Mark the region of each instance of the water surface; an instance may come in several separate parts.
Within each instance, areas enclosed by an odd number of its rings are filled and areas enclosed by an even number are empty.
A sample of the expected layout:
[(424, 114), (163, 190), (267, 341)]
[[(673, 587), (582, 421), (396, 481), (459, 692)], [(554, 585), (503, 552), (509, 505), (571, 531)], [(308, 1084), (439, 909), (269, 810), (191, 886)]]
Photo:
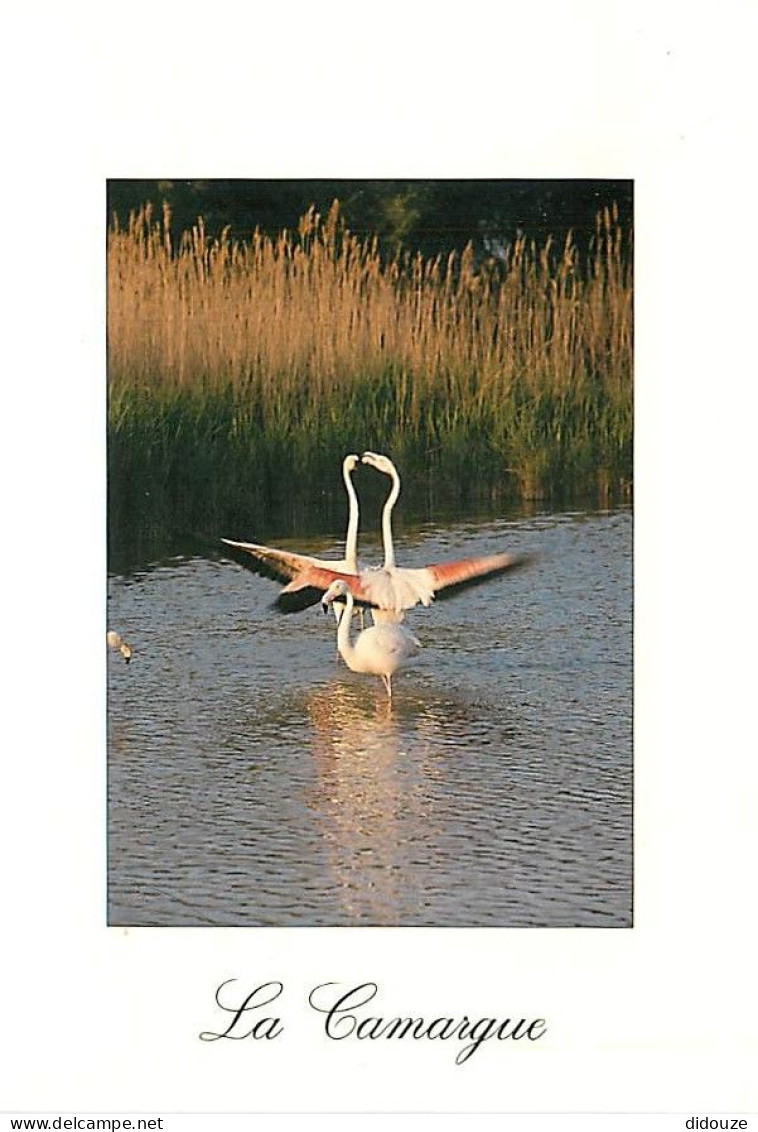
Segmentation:
[[(416, 666), (395, 676), (391, 707), (379, 679), (349, 672), (337, 655), (334, 621), (316, 608), (285, 618), (271, 609), (278, 588), (220, 556), (170, 559), (109, 577), (108, 623), (130, 642), (135, 656), (128, 667), (117, 652), (108, 656), (109, 802), (109, 923), (127, 925), (630, 926), (632, 897), (632, 676), (631, 511), (427, 523), (397, 538), (398, 564), (416, 566), (448, 557), (499, 551), (540, 551), (534, 564), (407, 617), (424, 646)], [(291, 549), (341, 557), (340, 541), (310, 536), (307, 540), (278, 540)], [(377, 538), (361, 538), (361, 555), (368, 563), (382, 560)]]

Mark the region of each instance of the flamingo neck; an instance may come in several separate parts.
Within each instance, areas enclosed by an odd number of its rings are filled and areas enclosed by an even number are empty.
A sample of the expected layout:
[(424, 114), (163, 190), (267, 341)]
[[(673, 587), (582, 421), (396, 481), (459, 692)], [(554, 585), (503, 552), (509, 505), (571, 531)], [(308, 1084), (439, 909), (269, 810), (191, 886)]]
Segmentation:
[(349, 515), (345, 547), (345, 560), (349, 572), (357, 572), (357, 546), (359, 515), (359, 509), (357, 497), (349, 469), (345, 468), (342, 473), (349, 501)]
[(354, 647), (350, 639), (350, 628), (352, 621), (352, 617), (354, 606), (354, 599), (352, 594), (349, 590), (344, 597), (345, 606), (338, 625), (337, 636), (337, 646), (340, 654), (349, 666), (354, 654)]
[(385, 569), (395, 567), (395, 557), (392, 530), (392, 512), (400, 493), (400, 480), (394, 468), (392, 472), (392, 488), (383, 508), (382, 517), (382, 528), (385, 557), (384, 564)]

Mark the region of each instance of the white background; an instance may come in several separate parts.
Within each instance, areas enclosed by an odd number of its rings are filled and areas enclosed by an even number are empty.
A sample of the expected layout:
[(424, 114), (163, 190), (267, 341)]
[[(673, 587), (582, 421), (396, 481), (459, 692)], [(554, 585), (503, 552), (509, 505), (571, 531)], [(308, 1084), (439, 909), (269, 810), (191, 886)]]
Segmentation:
[[(135, 1111), (748, 1112), (756, 1105), (755, 854), (755, 552), (756, 349), (754, 124), (755, 4), (616, 3), (416, 4), (162, 5), (136, 2), (125, 5), (26, 5), (5, 16), (3, 227), (3, 524), (4, 544), (2, 823), (3, 929), (0, 1111)], [(105, 928), (105, 743), (104, 688), (105, 507), (104, 260), (105, 180), (108, 176), (634, 177), (636, 185), (636, 910), (634, 930), (127, 930)], [(385, 1014), (545, 1016), (550, 1034), (532, 1046), (487, 1043), (461, 1068), (452, 1042), (328, 1042), (305, 999), (311, 986), (329, 979), (378, 982)], [(199, 1042), (197, 1034), (217, 1022), (213, 990), (230, 976), (250, 983), (281, 979), (285, 1034), (275, 1042)]]

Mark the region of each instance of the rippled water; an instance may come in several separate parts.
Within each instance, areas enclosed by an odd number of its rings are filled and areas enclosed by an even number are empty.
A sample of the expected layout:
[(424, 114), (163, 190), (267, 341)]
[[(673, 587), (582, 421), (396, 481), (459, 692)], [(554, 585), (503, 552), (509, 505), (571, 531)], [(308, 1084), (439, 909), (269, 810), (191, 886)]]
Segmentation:
[[(625, 511), (424, 527), (397, 540), (398, 562), (410, 566), (464, 554), (526, 549), (540, 551), (535, 564), (408, 617), (424, 646), (416, 666), (395, 676), (391, 708), (378, 678), (351, 673), (337, 657), (334, 621), (316, 608), (285, 618), (271, 610), (277, 587), (224, 559), (177, 559), (109, 579), (109, 624), (130, 642), (135, 656), (128, 667), (118, 653), (109, 653), (109, 922), (134, 925), (630, 926), (632, 897), (632, 677), (631, 512)], [(342, 546), (313, 540), (299, 544), (278, 544), (339, 557)], [(378, 542), (361, 538), (361, 554), (368, 563), (382, 559)]]

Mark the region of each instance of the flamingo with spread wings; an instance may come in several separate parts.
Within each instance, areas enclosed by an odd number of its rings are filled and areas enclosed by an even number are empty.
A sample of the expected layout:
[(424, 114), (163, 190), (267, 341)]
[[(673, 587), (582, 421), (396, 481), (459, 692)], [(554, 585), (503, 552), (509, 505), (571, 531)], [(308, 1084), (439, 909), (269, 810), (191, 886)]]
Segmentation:
[(375, 620), (402, 620), (404, 611), (418, 604), (429, 606), (433, 600), (451, 596), (462, 588), (474, 585), (526, 564), (530, 559), (526, 556), (500, 554), (446, 561), (419, 568), (403, 568), (396, 565), (392, 525), (392, 513), (400, 493), (400, 477), (394, 464), (388, 457), (367, 450), (361, 457), (363, 462), (388, 476), (393, 483), (382, 512), (382, 531), (384, 554), (383, 567), (370, 568), (359, 574), (359, 580), (378, 609), (373, 611)]
[[(254, 544), (225, 542), (246, 552), (247, 561), (238, 560), (255, 573), (286, 583), (276, 601), (277, 608), (284, 613), (298, 612), (318, 603), (335, 580), (342, 580), (352, 594), (355, 606), (371, 608), (376, 621), (400, 621), (406, 610), (420, 604), (428, 607), (433, 600), (448, 597), (466, 587), (474, 585), (520, 567), (530, 561), (528, 556), (505, 553), (440, 562), (419, 568), (400, 568), (395, 565), (391, 525), (392, 511), (400, 492), (400, 478), (392, 462), (386, 457), (367, 452), (362, 459), (392, 478), (392, 488), (383, 509), (382, 520), (385, 555), (385, 566), (351, 570), (352, 562), (322, 560)], [(357, 529), (358, 506), (356, 497), (355, 508)]]
[[(234, 558), (240, 565), (260, 575), (279, 581), (291, 581), (313, 569), (331, 571), (333, 578), (343, 575), (354, 575), (358, 574), (357, 546), (359, 519), (359, 505), (352, 479), (352, 473), (360, 462), (357, 455), (352, 454), (345, 457), (343, 464), (343, 479), (349, 503), (349, 511), (344, 558), (340, 560), (327, 560), (285, 551), (258, 544), (222, 539), (224, 543), (235, 551)], [(333, 606), (338, 622), (344, 610), (344, 603), (335, 600)]]

